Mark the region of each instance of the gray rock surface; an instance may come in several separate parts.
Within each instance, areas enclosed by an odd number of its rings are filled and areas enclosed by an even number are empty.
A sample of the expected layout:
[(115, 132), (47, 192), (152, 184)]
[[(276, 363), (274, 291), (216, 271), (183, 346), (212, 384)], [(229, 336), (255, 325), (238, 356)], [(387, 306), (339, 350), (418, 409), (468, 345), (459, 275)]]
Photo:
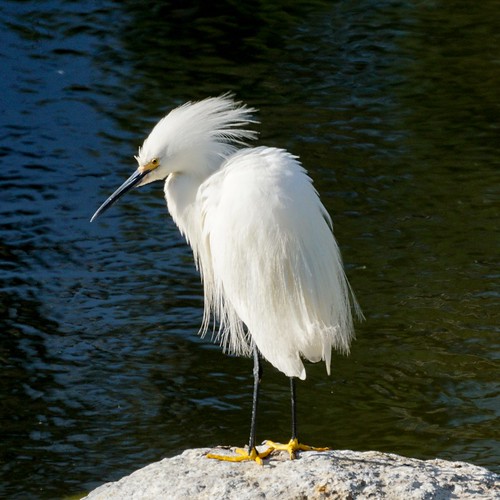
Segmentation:
[(203, 499), (236, 499), (240, 500), (269, 499), (387, 499), (402, 500), (425, 499), (431, 500), (464, 499), (500, 499), (500, 476), (486, 469), (462, 462), (452, 462), (438, 459), (425, 461), (377, 452), (332, 451), (322, 452), (301, 452), (293, 462), (283, 453), (279, 453), (266, 460), (263, 467), (253, 462), (231, 463), (205, 458), (208, 449), (192, 449), (172, 458), (149, 465), (116, 482), (104, 484), (93, 491), (85, 498), (90, 500)]

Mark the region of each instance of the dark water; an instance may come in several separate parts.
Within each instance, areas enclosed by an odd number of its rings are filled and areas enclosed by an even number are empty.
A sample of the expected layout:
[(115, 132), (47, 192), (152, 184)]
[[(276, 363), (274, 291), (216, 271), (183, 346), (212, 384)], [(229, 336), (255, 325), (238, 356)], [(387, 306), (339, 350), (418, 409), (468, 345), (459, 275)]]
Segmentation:
[[(302, 157), (332, 215), (350, 279), (366, 315), (349, 358), (334, 356), (332, 376), (326, 377), (323, 366), (309, 366), (307, 381), (298, 386), (300, 430), (303, 441), (340, 448), (389, 451), (416, 457), (465, 460), (498, 471), (499, 365), (498, 210), (500, 110), (500, 13), (497, 2), (301, 2), (219, 2), (217, 9), (203, 2), (11, 1), (0, 5), (1, 123), (1, 412), (2, 454), (0, 496), (12, 498), (54, 498), (83, 492), (185, 448), (222, 444), (244, 445), (248, 436), (252, 361), (222, 356), (218, 347), (196, 337), (202, 314), (202, 292), (190, 253), (167, 214), (158, 184), (132, 193), (96, 223), (88, 224), (94, 209), (136, 168), (132, 156), (155, 121), (174, 105), (232, 89), (239, 98), (260, 109), (260, 144), (284, 146)], [(285, 440), (289, 437), (287, 380), (267, 366), (257, 437)]]

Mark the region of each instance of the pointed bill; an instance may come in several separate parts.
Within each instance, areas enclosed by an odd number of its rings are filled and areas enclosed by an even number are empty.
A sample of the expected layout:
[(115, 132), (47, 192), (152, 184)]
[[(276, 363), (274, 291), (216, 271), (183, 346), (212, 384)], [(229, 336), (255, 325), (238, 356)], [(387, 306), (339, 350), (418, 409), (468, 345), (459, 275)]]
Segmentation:
[(94, 221), (95, 219), (110, 207), (122, 196), (134, 187), (139, 184), (143, 177), (149, 173), (147, 170), (143, 171), (137, 170), (101, 205), (91, 218), (90, 222)]

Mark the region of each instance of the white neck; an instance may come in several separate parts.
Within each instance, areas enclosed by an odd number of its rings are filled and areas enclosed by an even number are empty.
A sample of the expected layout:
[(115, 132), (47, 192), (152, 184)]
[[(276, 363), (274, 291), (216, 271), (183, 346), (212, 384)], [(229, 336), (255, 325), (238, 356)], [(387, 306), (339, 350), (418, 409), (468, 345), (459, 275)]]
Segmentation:
[(180, 231), (186, 238), (191, 245), (193, 238), (197, 233), (196, 229), (198, 226), (198, 217), (195, 205), (197, 191), (203, 180), (198, 177), (191, 174), (181, 173), (174, 173), (169, 175), (165, 182), (164, 191), (169, 212)]
[(198, 254), (199, 242), (201, 231), (201, 216), (200, 209), (197, 203), (197, 195), (200, 185), (219, 169), (224, 162), (224, 158), (233, 152), (235, 148), (221, 143), (219, 152), (213, 144), (210, 153), (202, 157), (194, 153), (180, 157), (177, 166), (174, 162), (171, 166), (173, 172), (166, 178), (164, 189), (168, 209), (174, 221), (193, 249), (196, 258)]
[(218, 157), (218, 161), (206, 162), (198, 164), (196, 169), (192, 169), (170, 173), (165, 182), (164, 189), (165, 197), (169, 212), (180, 231), (192, 248), (196, 260), (198, 256), (198, 252), (201, 234), (201, 211), (197, 199), (198, 191), (202, 183), (208, 179), (213, 173), (219, 169), (222, 160)]

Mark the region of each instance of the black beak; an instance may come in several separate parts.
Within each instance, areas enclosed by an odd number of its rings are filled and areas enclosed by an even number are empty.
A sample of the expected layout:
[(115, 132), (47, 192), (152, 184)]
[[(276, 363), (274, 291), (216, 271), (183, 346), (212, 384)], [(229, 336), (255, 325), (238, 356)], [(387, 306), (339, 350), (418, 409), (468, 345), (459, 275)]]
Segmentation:
[(124, 182), (98, 209), (91, 218), (90, 223), (94, 220), (105, 211), (112, 205), (122, 196), (136, 186), (143, 178), (150, 171), (145, 171), (141, 172), (138, 170)]

